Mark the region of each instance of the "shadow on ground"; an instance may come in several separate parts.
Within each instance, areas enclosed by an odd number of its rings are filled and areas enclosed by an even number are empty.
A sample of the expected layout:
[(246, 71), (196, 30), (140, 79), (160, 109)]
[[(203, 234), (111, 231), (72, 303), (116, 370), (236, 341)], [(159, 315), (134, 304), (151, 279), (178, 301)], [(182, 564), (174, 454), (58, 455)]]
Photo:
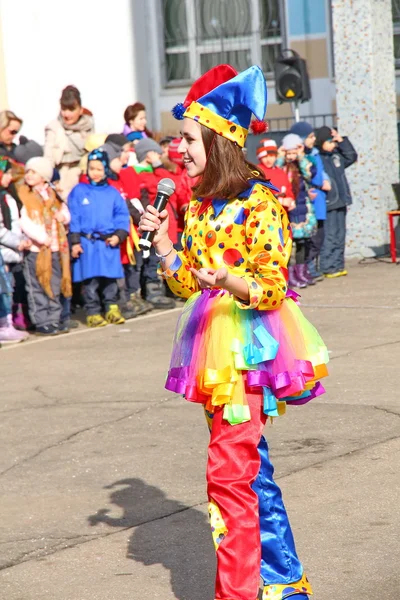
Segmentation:
[(128, 543), (126, 557), (147, 566), (161, 564), (169, 571), (172, 590), (178, 600), (199, 600), (213, 596), (213, 587), (215, 563), (213, 548), (206, 515), (202, 511), (167, 498), (163, 491), (137, 478), (118, 480), (104, 489), (113, 489), (109, 502), (123, 511), (119, 517), (113, 517), (107, 508), (99, 509), (96, 514), (88, 517), (89, 525), (94, 526), (100, 523), (117, 528), (134, 528)]

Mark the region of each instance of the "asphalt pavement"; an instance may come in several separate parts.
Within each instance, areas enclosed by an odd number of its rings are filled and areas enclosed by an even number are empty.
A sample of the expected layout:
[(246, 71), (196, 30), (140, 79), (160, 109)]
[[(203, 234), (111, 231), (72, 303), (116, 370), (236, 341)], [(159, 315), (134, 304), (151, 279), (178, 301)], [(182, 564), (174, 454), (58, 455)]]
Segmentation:
[[(188, 403), (163, 388), (179, 308), (138, 318), (123, 325), (96, 330), (81, 329), (52, 339), (33, 338), (28, 342), (0, 350), (0, 600), (213, 600), (214, 555), (207, 519), (207, 501), (205, 491), (205, 465), (208, 434), (200, 406)], [(265, 430), (302, 561), (314, 588), (314, 600), (398, 600), (400, 595), (399, 548), (400, 522), (400, 409), (398, 375), (400, 352), (400, 266), (372, 259), (364, 263), (350, 262), (348, 276), (323, 282), (301, 293), (304, 313), (316, 325), (330, 349), (330, 376), (326, 383), (327, 394), (302, 407), (293, 407)]]

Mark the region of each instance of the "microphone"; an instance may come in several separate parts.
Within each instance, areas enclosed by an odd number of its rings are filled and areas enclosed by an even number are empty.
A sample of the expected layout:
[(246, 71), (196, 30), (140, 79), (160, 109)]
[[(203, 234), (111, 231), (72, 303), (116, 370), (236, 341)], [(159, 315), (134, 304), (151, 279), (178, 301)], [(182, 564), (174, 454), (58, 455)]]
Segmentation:
[[(169, 199), (175, 190), (175, 184), (173, 180), (169, 178), (163, 178), (159, 183), (157, 187), (157, 194), (153, 205), (159, 213), (166, 208)], [(143, 257), (148, 258), (152, 244), (156, 231), (145, 231), (142, 235), (139, 241), (139, 246), (143, 251)]]

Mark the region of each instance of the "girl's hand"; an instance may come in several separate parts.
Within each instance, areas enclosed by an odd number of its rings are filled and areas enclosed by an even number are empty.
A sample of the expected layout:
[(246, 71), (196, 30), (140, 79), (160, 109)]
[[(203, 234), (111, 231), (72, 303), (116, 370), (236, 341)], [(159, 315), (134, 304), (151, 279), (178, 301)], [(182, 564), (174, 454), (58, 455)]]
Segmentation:
[(317, 193), (315, 189), (314, 188), (310, 188), (308, 191), (308, 195), (309, 195), (311, 201), (314, 201), (317, 196)]
[(305, 154), (304, 149), (304, 145), (302, 145), (298, 147), (297, 154), (298, 160), (302, 160), (304, 158)]
[(63, 223), (65, 221), (65, 217), (64, 213), (60, 210), (59, 210), (54, 213), (54, 217), (59, 223)]
[(340, 143), (343, 141), (343, 137), (340, 135), (336, 129), (332, 128), (331, 132), (332, 138), (332, 140), (338, 143)]
[(31, 240), (29, 240), (25, 239), (21, 241), (18, 247), (19, 252), (20, 251), (23, 251), (29, 249), (32, 245), (32, 244)]
[(117, 235), (113, 235), (106, 239), (106, 245), (108, 245), (112, 247), (116, 247), (120, 242), (119, 238)]
[(142, 234), (147, 231), (156, 231), (153, 241), (154, 246), (168, 236), (169, 219), (168, 212), (165, 208), (160, 214), (152, 205), (148, 205), (145, 212), (141, 217), (139, 223), (139, 232)]
[(195, 277), (197, 278), (200, 288), (222, 287), (223, 289), (226, 284), (227, 280), (229, 274), (226, 268), (213, 269), (201, 268), (197, 270), (191, 267), (190, 270)]
[(322, 190), (328, 192), (331, 190), (331, 184), (328, 180), (324, 180), (322, 186)]
[(73, 244), (72, 247), (71, 254), (72, 258), (76, 259), (79, 258), (80, 254), (84, 253), (83, 252), (83, 249), (81, 245), (82, 244)]

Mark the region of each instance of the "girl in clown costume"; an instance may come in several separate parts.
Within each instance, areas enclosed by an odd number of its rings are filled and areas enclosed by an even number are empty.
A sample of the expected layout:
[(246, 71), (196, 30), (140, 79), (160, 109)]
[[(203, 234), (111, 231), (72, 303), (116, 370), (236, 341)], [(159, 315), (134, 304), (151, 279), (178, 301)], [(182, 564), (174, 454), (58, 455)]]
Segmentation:
[(286, 213), (272, 193), (277, 191), (254, 166), (246, 162), (242, 152), (252, 115), (263, 120), (267, 104), (267, 90), (262, 70), (254, 66), (239, 74), (231, 67), (222, 64), (202, 76), (193, 86), (184, 103), (174, 108), (174, 116), (183, 120), (180, 150), (189, 177), (200, 177), (187, 211), (182, 251), (176, 252), (168, 236), (168, 213), (149, 206), (141, 220), (140, 231), (156, 231), (153, 243), (160, 260), (162, 274), (173, 292), (187, 300), (177, 327), (166, 388), (184, 395), (188, 400), (203, 404), (210, 430), (207, 471), (210, 522), (217, 555), (216, 600), (257, 600), (261, 573), (264, 600), (281, 600), (292, 595), (297, 600), (306, 600), (312, 591), (297, 555), (281, 493), (273, 478), (267, 443), (262, 433), (267, 419), (284, 414), (287, 405), (305, 403), (324, 391), (318, 380), (326, 374), (327, 351), (315, 328), (305, 319), (296, 303), (296, 294), (287, 288), (287, 267), (292, 245), (290, 226)]

